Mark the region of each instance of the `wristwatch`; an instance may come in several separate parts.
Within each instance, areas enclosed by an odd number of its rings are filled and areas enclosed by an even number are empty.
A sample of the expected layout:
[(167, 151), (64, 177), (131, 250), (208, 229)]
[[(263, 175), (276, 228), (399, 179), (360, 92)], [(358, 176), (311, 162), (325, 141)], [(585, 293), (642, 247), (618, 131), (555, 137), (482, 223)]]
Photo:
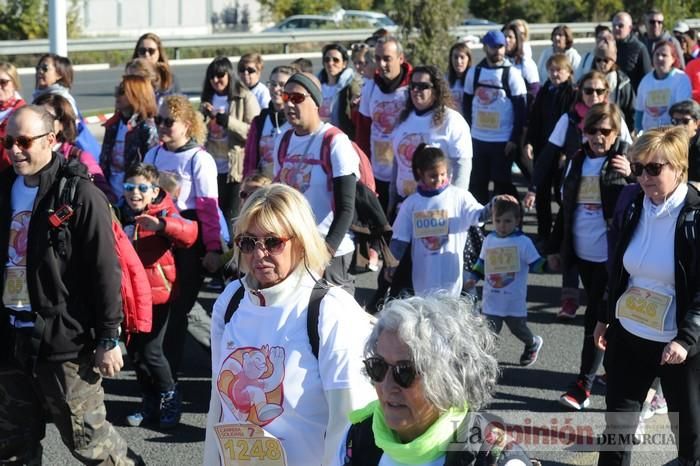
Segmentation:
[(102, 338), (98, 340), (98, 346), (102, 347), (104, 350), (109, 351), (113, 349), (117, 346), (119, 345), (119, 339), (117, 338)]

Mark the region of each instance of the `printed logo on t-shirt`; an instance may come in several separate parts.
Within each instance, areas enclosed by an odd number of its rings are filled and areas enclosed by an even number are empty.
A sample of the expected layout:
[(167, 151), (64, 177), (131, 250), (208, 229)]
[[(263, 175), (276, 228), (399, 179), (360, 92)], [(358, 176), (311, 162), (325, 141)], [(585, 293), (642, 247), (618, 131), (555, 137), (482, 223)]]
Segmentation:
[(222, 142), (227, 139), (227, 133), (225, 128), (221, 126), (217, 123), (215, 118), (213, 118), (208, 121), (208, 136), (211, 141)]
[(645, 103), (646, 112), (651, 116), (655, 118), (661, 117), (667, 114), (671, 98), (671, 89), (668, 88), (664, 89), (659, 89), (648, 91)]
[(260, 157), (258, 169), (264, 174), (272, 179), (272, 174), (274, 170), (273, 152), (275, 143), (275, 136), (269, 135), (267, 136), (261, 136), (259, 143), (260, 153)]
[(8, 261), (5, 273), (5, 286), (3, 292), (3, 301), (4, 305), (15, 309), (25, 307), (29, 305), (29, 297), (26, 276), (26, 262), (28, 242), (28, 230), (31, 217), (31, 211), (21, 211), (16, 214), (11, 221), (9, 237), (8, 256)]
[(244, 347), (235, 349), (223, 362), (217, 381), (217, 387), (222, 399), (236, 419), (242, 423), (248, 422), (262, 427), (268, 424), (284, 412), (283, 404), (284, 396), (283, 390), (285, 354), (284, 347), (264, 345), (260, 348), (252, 347)]
[(319, 108), (319, 115), (322, 121), (326, 122), (330, 122), (331, 118), (331, 109), (333, 101), (335, 96), (331, 95), (324, 98), (322, 104)]
[(485, 260), (485, 272), (488, 282), (493, 288), (498, 289), (506, 287), (512, 283), (515, 279), (515, 275), (520, 269), (520, 264), (519, 251), (517, 246), (506, 246), (486, 249)]
[(484, 81), (480, 81), (475, 93), (475, 96), (478, 100), (478, 104), (486, 106), (493, 104), (500, 96), (502, 91), (500, 88), (502, 83), (497, 80), (491, 79)]
[(582, 176), (578, 191), (577, 204), (596, 205), (599, 207), (601, 204), (601, 197), (599, 176)]
[(407, 167), (412, 167), (412, 159), (416, 149), (421, 143), (426, 142), (424, 137), (425, 135), (421, 133), (409, 133), (403, 135), (398, 145), (397, 150), (398, 161)]
[(372, 125), (375, 131), (384, 135), (390, 135), (394, 129), (398, 121), (399, 116), (405, 104), (404, 100), (391, 100), (389, 101), (382, 101), (377, 103), (372, 114)]
[(313, 166), (309, 161), (309, 160), (300, 155), (293, 155), (285, 158), (283, 166), (280, 171), (279, 178), (282, 183), (295, 188), (302, 193), (306, 192), (310, 185), (311, 177), (311, 173)]
[(438, 251), (447, 243), (449, 230), (449, 218), (447, 210), (443, 209), (439, 210), (417, 211), (413, 213), (413, 237), (420, 239), (425, 248), (430, 251)]

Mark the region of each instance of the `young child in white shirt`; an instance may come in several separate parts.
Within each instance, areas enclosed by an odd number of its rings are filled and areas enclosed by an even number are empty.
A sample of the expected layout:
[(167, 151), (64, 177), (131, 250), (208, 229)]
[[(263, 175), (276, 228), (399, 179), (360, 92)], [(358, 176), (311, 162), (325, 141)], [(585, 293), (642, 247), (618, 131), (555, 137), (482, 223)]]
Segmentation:
[[(530, 238), (524, 235), (520, 228), (522, 216), (522, 209), (518, 200), (510, 195), (499, 195), (492, 200), (492, 219), (495, 230), (485, 238), (478, 261), (472, 269), (476, 277), (484, 279), (482, 303), (482, 312), (498, 335), (504, 322), (515, 336), (526, 345), (520, 359), (521, 366), (529, 366), (535, 363), (543, 344), (543, 339), (533, 334), (527, 325), (527, 281), (528, 271), (539, 273), (545, 272), (546, 260), (540, 256)], [(476, 278), (471, 278), (466, 284), (473, 287), (476, 283)]]
[[(450, 178), (448, 174), (448, 159), (439, 147), (428, 146), (423, 143), (418, 146), (412, 158), (412, 169), (414, 177), (418, 184), (417, 191), (409, 196), (400, 206), (393, 228), (393, 236), (390, 247), (395, 257), (400, 260), (411, 245), (412, 273), (412, 288), (416, 296), (439, 290), (446, 291), (453, 296), (459, 296), (462, 290), (463, 278), (463, 255), (469, 227), (476, 224), (488, 216), (488, 208), (478, 203), (469, 191), (450, 184)], [(395, 269), (385, 269), (385, 278), (391, 283)]]

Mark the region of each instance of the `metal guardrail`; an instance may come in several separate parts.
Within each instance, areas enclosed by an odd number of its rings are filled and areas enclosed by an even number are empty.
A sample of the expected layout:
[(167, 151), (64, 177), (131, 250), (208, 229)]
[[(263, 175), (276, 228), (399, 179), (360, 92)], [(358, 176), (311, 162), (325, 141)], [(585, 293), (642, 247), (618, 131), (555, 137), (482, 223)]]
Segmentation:
[[(362, 41), (373, 33), (373, 29), (342, 29), (338, 30), (324, 30), (272, 33), (227, 33), (182, 37), (162, 37), (167, 47), (176, 49), (194, 47), (212, 47), (250, 45), (272, 45), (277, 44), (285, 48), (290, 44), (316, 42), (345, 42)], [(85, 38), (68, 40), (68, 52), (123, 50), (130, 50), (134, 48), (136, 37), (132, 38)], [(13, 41), (0, 41), (0, 55), (17, 55), (46, 53), (49, 49), (49, 39), (39, 40)], [(481, 25), (477, 26), (460, 26), (452, 29), (452, 34), (456, 37), (463, 37), (468, 35), (481, 36), (489, 30), (496, 28), (500, 29), (501, 25)], [(604, 24), (610, 26), (610, 22), (591, 22), (587, 23), (567, 23), (575, 36), (592, 35), (595, 25)], [(548, 36), (554, 27), (562, 23), (529, 24), (530, 37)], [(685, 20), (690, 27), (700, 27), (700, 19)]]

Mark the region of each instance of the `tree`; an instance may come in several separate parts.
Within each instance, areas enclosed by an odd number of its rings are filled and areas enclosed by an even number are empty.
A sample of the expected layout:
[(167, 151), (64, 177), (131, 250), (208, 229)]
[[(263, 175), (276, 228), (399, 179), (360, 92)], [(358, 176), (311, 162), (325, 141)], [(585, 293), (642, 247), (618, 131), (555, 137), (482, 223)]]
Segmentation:
[[(446, 68), (448, 58), (447, 51), (455, 39), (449, 34), (449, 29), (455, 26), (459, 17), (456, 13), (454, 2), (450, 0), (405, 0), (396, 13), (395, 20), (399, 24), (403, 43), (410, 62), (417, 64), (433, 64), (442, 69)], [(418, 34), (417, 38), (413, 37), (414, 33)]]
[[(8, 0), (0, 3), (0, 40), (19, 40), (40, 39), (48, 37), (48, 0)], [(78, 0), (72, 0), (66, 17), (68, 37), (77, 37), (80, 32), (80, 20)]]

